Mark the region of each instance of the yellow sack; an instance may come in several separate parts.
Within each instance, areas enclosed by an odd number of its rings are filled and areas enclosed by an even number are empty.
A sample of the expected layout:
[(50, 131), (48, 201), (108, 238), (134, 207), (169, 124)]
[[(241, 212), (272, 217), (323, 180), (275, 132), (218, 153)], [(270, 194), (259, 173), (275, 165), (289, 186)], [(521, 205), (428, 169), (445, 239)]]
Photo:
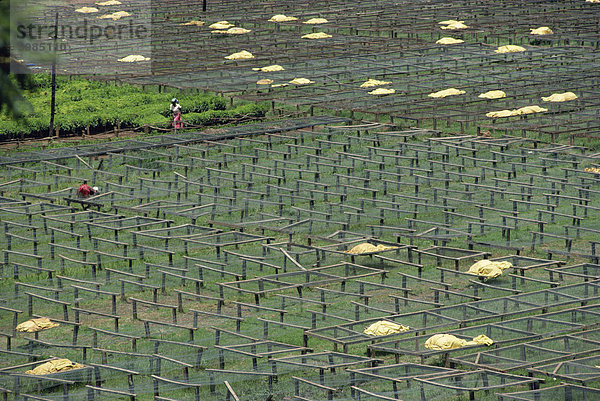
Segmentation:
[[(485, 335), (483, 334), (473, 338), (472, 341), (467, 344), (470, 345), (476, 345), (474, 344), (480, 345), (484, 345), (488, 346), (493, 345), (494, 341)], [(470, 343), (475, 343), (473, 344)]]
[(530, 30), (530, 34), (535, 35), (546, 35), (553, 34), (553, 31), (548, 27), (540, 27), (535, 29), (531, 28)]
[(119, 11), (111, 14), (106, 14), (102, 16), (98, 17), (98, 19), (111, 19), (114, 21), (121, 19), (122, 17), (126, 17), (132, 15), (128, 12), (124, 11)]
[(585, 168), (584, 171), (589, 172), (596, 173), (600, 173), (600, 168), (592, 167), (590, 168)]
[(375, 252), (397, 248), (392, 246), (387, 246), (380, 244), (376, 246), (369, 243), (363, 243), (355, 246), (351, 249), (347, 251), (345, 251), (345, 253), (354, 254), (358, 254)]
[(120, 62), (133, 62), (146, 61), (151, 59), (141, 55), (130, 55), (125, 57), (117, 60)]
[(450, 20), (446, 20), (438, 22), (438, 24), (443, 25), (450, 25), (460, 23), (464, 23), (464, 21)]
[(270, 79), (261, 79), (256, 82), (257, 85), (269, 85), (273, 83), (274, 81)]
[(118, 5), (122, 4), (120, 1), (116, 0), (110, 0), (102, 2), (98, 2), (95, 4), (103, 6)]
[(512, 110), (505, 110), (507, 109), (499, 111), (494, 111), (486, 113), (486, 116), (490, 118), (510, 117), (511, 116), (516, 115), (514, 114), (513, 114)]
[(532, 106), (526, 106), (518, 109), (508, 110), (494, 111), (486, 113), (486, 116), (492, 118), (506, 117), (515, 116), (534, 113), (548, 111), (548, 109), (542, 108), (536, 105)]
[(482, 334), (476, 337), (471, 341), (464, 340), (450, 334), (436, 334), (427, 339), (425, 343), (425, 347), (432, 350), (445, 350), (461, 348), (465, 346), (474, 345), (484, 345), (491, 346), (494, 342), (490, 338)]
[(38, 366), (31, 370), (26, 371), (25, 374), (36, 375), (44, 375), (76, 369), (83, 368), (84, 366), (78, 363), (70, 361), (69, 359), (57, 359), (42, 364)]
[(291, 81), (289, 81), (290, 84), (301, 85), (310, 84), (315, 82), (305, 78), (295, 78)]
[(466, 93), (465, 91), (456, 89), (454, 88), (450, 88), (448, 89), (442, 90), (437, 92), (431, 93), (427, 96), (434, 98), (444, 98), (448, 96), (458, 95)]
[(514, 45), (504, 45), (506, 46), (501, 46), (496, 49), (495, 52), (498, 53), (504, 53), (521, 52), (526, 51), (526, 49), (520, 46)]
[(434, 43), (438, 44), (442, 44), (444, 45), (457, 44), (464, 43), (464, 41), (462, 40), (449, 37), (444, 37), (442, 38), (441, 38)]
[(380, 336), (394, 334), (408, 331), (410, 328), (407, 326), (401, 325), (386, 321), (382, 320), (374, 323), (367, 327), (363, 332), (370, 335)]
[(312, 18), (308, 20), (303, 22), (305, 24), (321, 24), (330, 22), (326, 19), (324, 18)]
[(534, 106), (527, 106), (520, 108), (516, 110), (516, 115), (531, 114), (531, 113), (544, 112), (548, 111), (548, 109), (542, 108), (536, 105), (532, 105)]
[(284, 87), (290, 85), (286, 83), (282, 83), (280, 84), (273, 84), (270, 86), (274, 88), (279, 87)]
[(506, 93), (500, 90), (492, 90), (478, 95), (479, 98), (493, 99), (497, 99), (506, 97)]
[(57, 323), (51, 322), (49, 318), (45, 317), (40, 318), (32, 319), (23, 322), (16, 326), (16, 330), (20, 332), (35, 332), (56, 327), (60, 325)]
[(210, 25), (209, 28), (213, 29), (222, 30), (224, 30), (232, 27), (235, 26), (227, 21), (220, 21)]
[(469, 26), (464, 24), (462, 21), (457, 21), (455, 22), (441, 27), (441, 29), (446, 30), (453, 30), (464, 29), (469, 28)]
[(310, 39), (320, 39), (329, 38), (333, 36), (322, 32), (318, 32), (316, 33), (306, 34), (301, 37), (301, 38)]
[(466, 273), (487, 277), (488, 279), (497, 277), (501, 275), (503, 271), (513, 266), (510, 262), (505, 261), (499, 262), (485, 259), (477, 262), (472, 265)]
[(75, 10), (75, 12), (82, 13), (95, 13), (99, 11), (97, 8), (91, 7), (83, 7)]
[(376, 86), (391, 84), (393, 82), (389, 81), (384, 81), (373, 79), (369, 79), (359, 86), (362, 88), (366, 88)]
[(250, 59), (254, 58), (254, 56), (249, 52), (245, 50), (242, 50), (242, 51), (234, 53), (224, 58), (231, 60)]
[(233, 27), (224, 31), (223, 33), (230, 34), (243, 34), (251, 32), (251, 30), (239, 27)]
[(298, 18), (290, 16), (280, 15), (275, 15), (268, 20), (268, 21), (275, 22), (284, 22), (297, 20)]
[(197, 26), (203, 26), (205, 23), (203, 21), (195, 20), (191, 20), (191, 21), (184, 23), (179, 24), (179, 25), (186, 26), (192, 26), (190, 25)]
[(368, 92), (369, 94), (374, 95), (387, 95), (395, 93), (395, 89), (379, 88), (372, 91)]
[(562, 93), (555, 93), (548, 97), (542, 97), (542, 100), (548, 102), (562, 102), (567, 101), (574, 100), (578, 98), (577, 95), (572, 92), (566, 92)]
[(257, 71), (266, 72), (270, 72), (281, 71), (285, 69), (281, 66), (276, 64), (274, 65), (273, 65), (257, 68), (252, 68), (252, 70)]

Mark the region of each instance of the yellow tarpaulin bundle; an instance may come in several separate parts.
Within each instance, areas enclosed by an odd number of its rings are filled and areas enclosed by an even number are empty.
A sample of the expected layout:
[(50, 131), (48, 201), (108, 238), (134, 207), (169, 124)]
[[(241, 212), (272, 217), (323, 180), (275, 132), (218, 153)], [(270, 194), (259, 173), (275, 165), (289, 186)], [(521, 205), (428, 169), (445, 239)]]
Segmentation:
[(202, 26), (206, 23), (205, 22), (197, 20), (193, 20), (185, 23), (181, 23), (180, 25), (185, 26)]
[(389, 81), (384, 81), (373, 79), (369, 79), (359, 86), (362, 88), (365, 88), (390, 84), (393, 82)]
[(358, 254), (375, 252), (387, 250), (391, 249), (395, 249), (397, 247), (390, 246), (386, 246), (382, 244), (380, 244), (376, 246), (369, 243), (362, 243), (355, 246), (351, 249), (347, 251), (345, 251), (345, 253), (354, 254)]
[(467, 272), (467, 273), (485, 277), (489, 279), (497, 277), (502, 275), (503, 271), (513, 266), (511, 263), (506, 261), (501, 261), (501, 262), (484, 259), (477, 262), (472, 265)]
[(83, 7), (75, 10), (75, 12), (82, 13), (95, 13), (99, 11), (97, 8), (91, 7)]
[(219, 21), (215, 23), (214, 23), (209, 26), (209, 28), (214, 29), (220, 30), (224, 30), (230, 28), (234, 26), (234, 24), (232, 24), (227, 21)]
[(303, 22), (305, 24), (321, 24), (330, 22), (326, 19), (324, 18), (312, 18), (308, 20)]
[(456, 39), (451, 37), (445, 37), (441, 38), (434, 43), (438, 44), (442, 44), (444, 45), (457, 44), (464, 43), (464, 41), (460, 39)]
[(479, 98), (492, 99), (497, 99), (506, 97), (506, 93), (500, 90), (492, 90), (478, 95)]
[(239, 27), (231, 27), (233, 28), (229, 28), (226, 32), (228, 34), (243, 34), (251, 32), (251, 30)]
[(367, 327), (363, 332), (370, 335), (381, 336), (399, 333), (409, 331), (410, 327), (382, 320), (374, 323)]
[(310, 39), (320, 39), (329, 38), (333, 36), (323, 32), (318, 32), (316, 33), (306, 34), (301, 37), (301, 38)]
[(116, 0), (109, 0), (107, 1), (102, 2), (98, 2), (95, 4), (102, 6), (118, 5), (122, 4), (120, 1)]
[[(443, 22), (451, 22), (447, 24), (443, 24), (444, 26), (441, 27), (441, 29), (446, 30), (456, 30), (469, 28), (470, 27), (462, 22), (464, 21), (458, 21), (451, 20), (447, 21), (441, 21)], [(439, 23), (442, 24), (441, 22)]]
[(294, 78), (293, 80), (289, 81), (290, 84), (301, 85), (310, 84), (315, 82), (305, 78)]
[(548, 97), (542, 97), (542, 100), (548, 102), (562, 102), (567, 101), (574, 100), (578, 98), (577, 95), (572, 92), (566, 92), (562, 93), (555, 93)]
[(83, 368), (84, 366), (78, 363), (62, 358), (64, 359), (58, 359), (47, 362), (40, 365), (31, 370), (26, 371), (25, 374), (36, 375), (44, 375), (61, 372), (67, 371), (75, 369)]
[(150, 58), (145, 57), (141, 55), (130, 55), (123, 58), (117, 60), (120, 62), (137, 62), (150, 60)]
[(238, 27), (234, 27), (226, 30), (215, 30), (211, 31), (212, 33), (231, 34), (243, 34), (251, 32), (251, 30), (246, 29)]
[(458, 95), (466, 93), (465, 91), (456, 89), (454, 88), (450, 88), (448, 89), (442, 90), (437, 92), (431, 93), (427, 96), (434, 98), (444, 98), (448, 96)]
[(16, 330), (20, 332), (36, 332), (52, 328), (59, 326), (58, 323), (51, 322), (49, 318), (45, 317), (40, 318), (27, 320), (28, 321), (23, 322), (16, 326)]
[(268, 21), (273, 22), (283, 22), (294, 21), (298, 19), (298, 18), (291, 16), (279, 15), (275, 15), (268, 20)]
[(494, 111), (486, 113), (486, 116), (492, 118), (497, 118), (515, 116), (534, 113), (541, 112), (545, 112), (549, 109), (542, 108), (536, 105), (533, 106), (526, 106), (518, 109), (508, 110)]
[(251, 69), (255, 71), (268, 72), (282, 71), (285, 69), (281, 66), (276, 64), (274, 65), (256, 68), (253, 68)]
[(253, 54), (245, 50), (242, 50), (242, 51), (234, 53), (230, 55), (225, 57), (226, 59), (233, 60), (250, 59), (254, 58)]
[(269, 85), (273, 83), (274, 81), (271, 79), (261, 79), (256, 82), (256, 84), (261, 85)]
[(513, 113), (516, 110), (512, 110), (504, 109), (506, 110), (494, 111), (486, 113), (486, 116), (490, 118), (497, 118), (508, 117), (516, 115), (518, 115)]
[(460, 23), (464, 23), (464, 21), (460, 21), (454, 20), (450, 19), (452, 20), (446, 20), (438, 22), (438, 24), (443, 25), (450, 25)]
[(128, 12), (124, 11), (120, 11), (110, 14), (106, 14), (99, 17), (97, 18), (100, 19), (107, 19), (118, 20), (124, 17), (126, 17), (132, 15)]
[(379, 88), (372, 91), (368, 92), (369, 94), (374, 95), (380, 95), (378, 96), (393, 94), (395, 93), (395, 89), (381, 88)]
[(534, 106), (528, 106), (522, 107), (516, 110), (518, 116), (519, 115), (528, 114), (548, 111), (549, 110), (536, 105), (532, 105)]
[(495, 53), (503, 53), (522, 52), (527, 50), (523, 47), (515, 45), (505, 45), (498, 47), (495, 51)]
[(469, 341), (462, 339), (450, 334), (436, 334), (429, 338), (425, 343), (425, 347), (432, 350), (447, 350), (452, 349), (461, 348), (465, 346), (476, 345), (484, 345), (491, 346), (494, 342), (490, 338), (482, 334), (472, 339), (472, 341)]
[(553, 31), (548, 27), (540, 27), (535, 29), (531, 28), (530, 30), (530, 34), (535, 35), (546, 35), (553, 34)]

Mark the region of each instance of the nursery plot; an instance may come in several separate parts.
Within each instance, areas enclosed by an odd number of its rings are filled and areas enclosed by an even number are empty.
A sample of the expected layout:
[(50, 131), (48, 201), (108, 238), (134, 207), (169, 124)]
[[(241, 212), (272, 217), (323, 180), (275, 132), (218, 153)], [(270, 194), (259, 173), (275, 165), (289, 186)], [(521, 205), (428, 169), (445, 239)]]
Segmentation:
[[(452, 362), (504, 370), (564, 363), (600, 352), (599, 332), (588, 330), (597, 326), (598, 283), (592, 265), (562, 267), (563, 260), (544, 259), (546, 248), (560, 248), (565, 240), (546, 238), (531, 251), (532, 230), (559, 236), (570, 223), (568, 237), (578, 244), (594, 239), (593, 227), (598, 181), (583, 168), (597, 164), (593, 153), (577, 154), (582, 150), (512, 137), (492, 139), (469, 136), (440, 137), (440, 132), (364, 123), (357, 126), (323, 127), (281, 134), (293, 121), (223, 128), (222, 136), (245, 135), (243, 140), (202, 142), (188, 133), (184, 143), (169, 135), (164, 141), (142, 140), (143, 156), (130, 147), (123, 163), (118, 149), (113, 150), (112, 165), (98, 175), (110, 181), (106, 189), (120, 194), (114, 205), (102, 200), (100, 210), (61, 209), (65, 201), (57, 196), (45, 216), (37, 202), (29, 222), (15, 191), (4, 191), (2, 222), (13, 252), (3, 268), (0, 346), (5, 367), (29, 362), (29, 357), (65, 356), (75, 361), (101, 365), (102, 389), (134, 393), (138, 399), (151, 398), (156, 389), (159, 399), (225, 399), (227, 381), (243, 400), (294, 396), (307, 399), (421, 399), (421, 383), (427, 400), (474, 392), (474, 398), (489, 398), (510, 388), (476, 391), (485, 378), (474, 372), (438, 381), (429, 375), (459, 372), (428, 366), (370, 368), (350, 381), (346, 369), (376, 363), (365, 352), (388, 363), (442, 355), (447, 351), (430, 351), (423, 344), (432, 334), (445, 331), (467, 340), (485, 333), (499, 348), (451, 350)], [(485, 257), (511, 262), (528, 275), (504, 275), (496, 281), (470, 282), (461, 274), (472, 262)], [(63, 326), (52, 332), (17, 334), (13, 328), (30, 314), (55, 318)], [(410, 327), (408, 332), (381, 336), (364, 334), (367, 327), (382, 320)], [(175, 214), (210, 202), (223, 210), (241, 208), (231, 216), (225, 212), (189, 223), (195, 212)], [(395, 247), (387, 251), (355, 255), (357, 263), (345, 252), (362, 243)], [(183, 171), (173, 163), (192, 165), (185, 157), (197, 157), (184, 179), (168, 169)], [(156, 179), (130, 156), (152, 159)], [(122, 197), (142, 183), (144, 200)], [(570, 216), (575, 202), (578, 217), (585, 217), (580, 226), (555, 212)], [(279, 352), (302, 353), (310, 346), (315, 352), (315, 362), (310, 354), (279, 358)], [(74, 184), (63, 177), (50, 190), (62, 191)], [(70, 388), (72, 397), (86, 396), (87, 388)], [(22, 164), (41, 177), (39, 162)], [(96, 398), (127, 396), (93, 390)], [(63, 397), (59, 388), (41, 395), (51, 398)], [(77, 174), (89, 179), (93, 173), (81, 166)], [(509, 245), (501, 235), (502, 226), (512, 234)], [(75, 158), (64, 157), (61, 162), (75, 169)], [(447, 276), (439, 281), (438, 256)], [(489, 385), (502, 379), (489, 373)], [(212, 188), (205, 185), (209, 167)], [(14, 380), (3, 386), (14, 392)], [(237, 175), (237, 189), (228, 179)], [(136, 386), (128, 388), (130, 373)], [(429, 91), (437, 82), (422, 86)], [(556, 271), (549, 282), (547, 271)], [(111, 370), (108, 366), (134, 372)]]
[(482, 370), (477, 370), (472, 372), (460, 372), (431, 374), (423, 378), (419, 377), (412, 378), (405, 384), (399, 384), (396, 378), (386, 380), (378, 378), (357, 386), (352, 386), (353, 393), (361, 400), (381, 399), (388, 400), (408, 399), (431, 400), (441, 400), (459, 396), (464, 393), (468, 393), (471, 400), (484, 398), (490, 390), (517, 388), (527, 384), (531, 389), (539, 387), (540, 379)]
[(588, 383), (600, 380), (600, 368), (598, 368), (598, 362), (600, 357), (595, 356), (578, 359), (533, 367), (528, 369), (529, 372), (540, 375), (550, 377), (554, 379), (559, 379), (577, 383), (584, 385)]
[(483, 351), (454, 358), (450, 358), (454, 363), (504, 372), (526, 368), (538, 364), (542, 364), (557, 361), (577, 358), (577, 357), (600, 352), (599, 342), (590, 340), (586, 340), (570, 335), (564, 335), (547, 339), (532, 341), (527, 343), (498, 348), (490, 351)]
[[(391, 337), (428, 331), (445, 327), (458, 325), (458, 320), (449, 317), (441, 316), (432, 311), (421, 311), (399, 315), (393, 315), (382, 318), (374, 318), (343, 324), (338, 324), (334, 326), (312, 329), (306, 332), (307, 335), (315, 337), (332, 342), (335, 346), (341, 345), (346, 353), (349, 345), (360, 343), (370, 342), (384, 340)], [(363, 333), (370, 325), (381, 320), (405, 327), (404, 331), (397, 332), (392, 334), (376, 336)]]
[(275, 364), (288, 365), (296, 366), (306, 370), (318, 370), (322, 376), (326, 370), (335, 374), (336, 369), (340, 369), (353, 366), (362, 365), (373, 365), (377, 363), (378, 359), (357, 356), (332, 352), (324, 352), (322, 353), (314, 353), (297, 356), (289, 356), (272, 359)]
[[(412, 337), (388, 341), (384, 341), (376, 344), (369, 345), (368, 349), (370, 355), (381, 353), (389, 353), (395, 355), (396, 361), (398, 361), (402, 355), (410, 355), (420, 357), (423, 364), (427, 358), (440, 355), (446, 358), (450, 355), (463, 352), (467, 353), (475, 347), (485, 348), (490, 346), (482, 345), (468, 345), (464, 347), (452, 349), (430, 349), (425, 346), (425, 342), (433, 335), (429, 334), (427, 335), (419, 335)], [(462, 329), (448, 329), (444, 332), (464, 340), (469, 341), (478, 336), (483, 334), (492, 339), (494, 347), (515, 343), (524, 342), (535, 339), (541, 338), (541, 334), (516, 329), (504, 326), (492, 324), (486, 324)]]
[(553, 281), (555, 277), (562, 281), (564, 276), (573, 277), (587, 281), (592, 280), (596, 280), (600, 278), (600, 265), (596, 264), (588, 263), (581, 263), (583, 264), (578, 264), (546, 269), (548, 271), (550, 280)]
[[(552, 82), (555, 90), (584, 91), (596, 75), (593, 65), (598, 38), (591, 23), (597, 12), (593, 5), (574, 2), (558, 5), (546, 2), (530, 7), (524, 15), (521, 4), (513, 1), (501, 6), (478, 3), (437, 4), (433, 7), (419, 7), (409, 2), (402, 2), (402, 11), (388, 9), (372, 1), (352, 5), (354, 12), (340, 13), (339, 9), (347, 10), (348, 2), (340, 1), (318, 6), (310, 3), (280, 5), (279, 9), (253, 1), (242, 6), (236, 1), (212, 6), (200, 14), (202, 7), (199, 2), (180, 4), (176, 15), (168, 8), (158, 7), (152, 11), (152, 74), (132, 76), (126, 73), (121, 77), (131, 82), (211, 89), (244, 94), (245, 98), (273, 100), (297, 107), (304, 105), (336, 110), (366, 111), (375, 115), (391, 114), (400, 119), (423, 121), (430, 119), (456, 122), (464, 128), (473, 123), (487, 123), (486, 112), (495, 110), (494, 100), (501, 106), (498, 110), (530, 105), (546, 93), (536, 87)], [(376, 97), (359, 87), (368, 77), (391, 81), (396, 94)], [(210, 23), (226, 17), (237, 28), (244, 27), (250, 31), (239, 36), (211, 32)], [(454, 86), (468, 90), (465, 95), (432, 100), (427, 94)], [(523, 128), (542, 133), (544, 124), (529, 116), (514, 118)], [(100, 65), (114, 65), (119, 56), (109, 47), (102, 46), (92, 55), (108, 59)], [(502, 99), (489, 100), (478, 98), (478, 94), (499, 87), (507, 91), (507, 106)], [(136, 22), (150, 17), (142, 2), (134, 1), (128, 5)], [(450, 17), (463, 18), (467, 28), (452, 31), (437, 23)], [(278, 11), (298, 15), (298, 21), (278, 23), (268, 21), (269, 16)], [(578, 108), (554, 104), (548, 107), (559, 117), (577, 115)], [(508, 43), (525, 45), (525, 52), (498, 54), (495, 47)], [(444, 34), (464, 39), (465, 43), (450, 46), (434, 44)], [(242, 49), (252, 52), (254, 60), (227, 60), (223, 58)], [(548, 24), (553, 34), (539, 36), (528, 33), (538, 24)], [(326, 16), (328, 22), (321, 25), (306, 25), (302, 20), (315, 15)], [(275, 62), (285, 67), (282, 71), (267, 72), (251, 70)], [(319, 31), (332, 35), (323, 39), (301, 39), (302, 34)], [(204, 26), (181, 26), (198, 14), (202, 15)], [(305, 77), (316, 83), (304, 85), (289, 84), (290, 79)], [(491, 125), (513, 131), (513, 122), (492, 121)], [(276, 88), (255, 83), (267, 76), (273, 78)], [(61, 14), (69, 21), (77, 20), (72, 10), (61, 8)], [(87, 49), (76, 47), (70, 56), (85, 58)], [(577, 104), (594, 111), (593, 98)], [(446, 66), (451, 66), (460, 76), (447, 73)], [(70, 60), (63, 68), (71, 72), (74, 66)], [(580, 79), (569, 82), (572, 73), (580, 74)]]
[(464, 372), (441, 374), (440, 375), (426, 378), (415, 378), (416, 381), (424, 384), (439, 387), (444, 388), (453, 389), (460, 393), (468, 391), (470, 399), (474, 399), (477, 391), (487, 391), (495, 389), (504, 389), (508, 387), (527, 385), (532, 389), (538, 388), (542, 380), (523, 376), (518, 376), (482, 370), (472, 372)]
[[(367, 267), (347, 262), (342, 262), (337, 264), (296, 272), (281, 273), (273, 275), (267, 275), (253, 279), (243, 280), (232, 282), (218, 283), (222, 295), (225, 289), (242, 293), (254, 294), (255, 302), (258, 305), (260, 297), (264, 297), (267, 293), (294, 288), (298, 291), (298, 295), (301, 296), (303, 288), (307, 288), (326, 285), (334, 283), (344, 283), (349, 280), (372, 276), (385, 274), (385, 270)], [(337, 292), (343, 294), (344, 288)]]
[(222, 247), (233, 246), (237, 247), (240, 245), (265, 241), (266, 243), (270, 243), (272, 238), (253, 234), (231, 231), (232, 232), (219, 233), (207, 235), (199, 239), (185, 239), (183, 240), (191, 245), (201, 245), (205, 247), (214, 247), (218, 258), (221, 254)]
[(592, 399), (600, 396), (600, 390), (588, 387), (569, 384), (560, 384), (562, 385), (527, 391), (523, 391), (508, 393), (499, 393), (498, 397), (500, 401), (522, 401), (542, 399), (546, 397), (549, 399), (559, 400), (588, 399)]

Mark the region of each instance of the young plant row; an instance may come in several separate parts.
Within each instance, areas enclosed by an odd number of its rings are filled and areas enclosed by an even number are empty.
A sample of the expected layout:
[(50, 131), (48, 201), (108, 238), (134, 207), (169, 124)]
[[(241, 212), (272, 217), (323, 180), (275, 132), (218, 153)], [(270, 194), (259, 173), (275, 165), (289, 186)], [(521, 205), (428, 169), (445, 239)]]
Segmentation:
[[(187, 94), (174, 90), (158, 93), (145, 92), (141, 88), (126, 84), (120, 85), (77, 78), (57, 77), (55, 126), (59, 129), (61, 136), (78, 135), (89, 132), (91, 134), (107, 131), (118, 125), (122, 128), (134, 128), (146, 125), (165, 129), (171, 125), (169, 105), (172, 98), (177, 96), (182, 106), (183, 118), (187, 125), (212, 125), (226, 123), (247, 117), (263, 117), (268, 107), (261, 104), (248, 103), (228, 109), (224, 98), (207, 94)], [(32, 107), (24, 121), (12, 121), (5, 113), (0, 113), (0, 140), (31, 137), (43, 137), (48, 135), (50, 119), (50, 110), (51, 92), (49, 82), (49, 76), (40, 74), (32, 78), (24, 95)]]

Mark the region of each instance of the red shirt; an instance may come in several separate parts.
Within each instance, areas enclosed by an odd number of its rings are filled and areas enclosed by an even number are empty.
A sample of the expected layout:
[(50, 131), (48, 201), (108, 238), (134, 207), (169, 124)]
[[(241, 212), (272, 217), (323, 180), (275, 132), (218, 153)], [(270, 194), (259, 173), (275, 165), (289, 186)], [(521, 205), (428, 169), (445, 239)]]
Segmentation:
[(82, 184), (78, 189), (76, 193), (78, 196), (87, 198), (88, 197), (89, 197), (92, 192), (92, 188), (88, 185), (86, 184)]

